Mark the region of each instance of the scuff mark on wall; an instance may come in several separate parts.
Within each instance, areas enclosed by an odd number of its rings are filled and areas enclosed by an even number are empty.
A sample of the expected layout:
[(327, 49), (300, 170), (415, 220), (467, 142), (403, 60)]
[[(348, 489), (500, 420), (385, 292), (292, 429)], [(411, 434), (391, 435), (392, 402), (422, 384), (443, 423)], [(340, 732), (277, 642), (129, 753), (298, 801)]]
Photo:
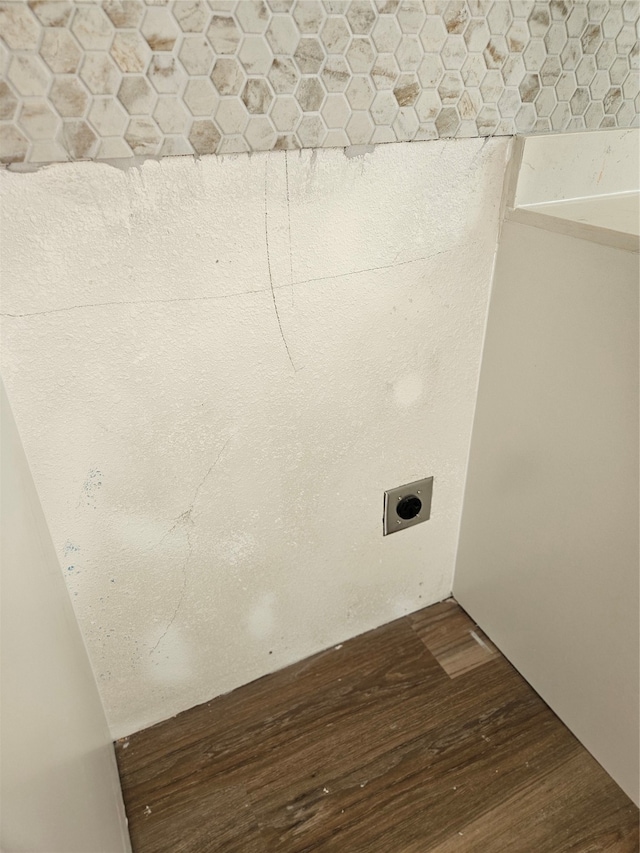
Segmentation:
[(65, 557), (72, 553), (77, 552), (81, 549), (69, 540), (67, 540), (63, 547), (63, 556)]
[(90, 469), (82, 486), (81, 493), (77, 504), (77, 508), (83, 506), (97, 509), (97, 496), (102, 486), (102, 473), (96, 468)]
[[(69, 593), (74, 598), (78, 597), (78, 591), (77, 587), (78, 581), (78, 576), (82, 574), (82, 565), (76, 562), (74, 562), (66, 566), (65, 579)], [(75, 552), (79, 551), (80, 549), (72, 545), (70, 550), (64, 553), (63, 565), (71, 560), (77, 560), (77, 557), (71, 555)]]

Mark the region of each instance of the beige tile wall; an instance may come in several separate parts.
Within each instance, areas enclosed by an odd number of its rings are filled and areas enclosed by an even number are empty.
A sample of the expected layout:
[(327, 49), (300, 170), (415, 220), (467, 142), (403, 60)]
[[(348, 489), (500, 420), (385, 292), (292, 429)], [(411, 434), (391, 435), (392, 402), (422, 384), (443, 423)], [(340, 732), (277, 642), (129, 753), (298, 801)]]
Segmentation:
[(640, 0), (351, 0), (145, 0), (74, 2), (67, 0), (18, 0), (0, 3), (0, 160), (6, 164), (31, 164), (80, 159), (103, 159), (342, 146), (451, 137), (465, 137), (639, 126), (638, 34)]

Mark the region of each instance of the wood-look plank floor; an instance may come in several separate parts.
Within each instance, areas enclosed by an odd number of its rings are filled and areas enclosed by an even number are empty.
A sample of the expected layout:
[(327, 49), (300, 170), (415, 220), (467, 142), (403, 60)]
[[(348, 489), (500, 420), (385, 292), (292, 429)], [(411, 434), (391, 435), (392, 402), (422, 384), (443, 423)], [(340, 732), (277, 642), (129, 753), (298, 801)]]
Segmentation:
[(373, 631), (118, 742), (116, 751), (135, 853), (414, 853), (638, 853), (638, 810), (535, 693), (451, 599)]

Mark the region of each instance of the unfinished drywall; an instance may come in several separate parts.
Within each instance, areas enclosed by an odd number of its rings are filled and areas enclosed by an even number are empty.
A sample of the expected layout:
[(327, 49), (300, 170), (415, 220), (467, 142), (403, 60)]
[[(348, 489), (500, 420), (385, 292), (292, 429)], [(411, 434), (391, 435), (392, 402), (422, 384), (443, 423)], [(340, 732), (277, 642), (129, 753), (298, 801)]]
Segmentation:
[[(508, 141), (471, 139), (382, 146), (352, 159), (339, 150), (200, 159), (171, 158), (126, 171), (90, 162), (57, 166), (32, 174), (3, 173), (3, 374), (91, 657), (114, 736), (125, 735), (335, 643), (449, 595)], [(383, 539), (383, 490), (428, 475), (436, 477), (431, 521)]]

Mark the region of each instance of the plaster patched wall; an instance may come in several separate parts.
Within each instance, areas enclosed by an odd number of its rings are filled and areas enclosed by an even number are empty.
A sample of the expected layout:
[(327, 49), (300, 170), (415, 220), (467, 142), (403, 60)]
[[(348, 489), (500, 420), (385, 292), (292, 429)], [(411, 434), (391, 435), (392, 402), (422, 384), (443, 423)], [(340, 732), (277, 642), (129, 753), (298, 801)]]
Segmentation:
[[(101, 164), (68, 164), (25, 175), (4, 172), (2, 176), (3, 374), (115, 736), (125, 735), (335, 643), (449, 595), (508, 141), (472, 139), (380, 146), (365, 156), (348, 158), (339, 150), (215, 158), (170, 158), (125, 171)], [(383, 539), (382, 490), (428, 475), (436, 477), (431, 521)]]

